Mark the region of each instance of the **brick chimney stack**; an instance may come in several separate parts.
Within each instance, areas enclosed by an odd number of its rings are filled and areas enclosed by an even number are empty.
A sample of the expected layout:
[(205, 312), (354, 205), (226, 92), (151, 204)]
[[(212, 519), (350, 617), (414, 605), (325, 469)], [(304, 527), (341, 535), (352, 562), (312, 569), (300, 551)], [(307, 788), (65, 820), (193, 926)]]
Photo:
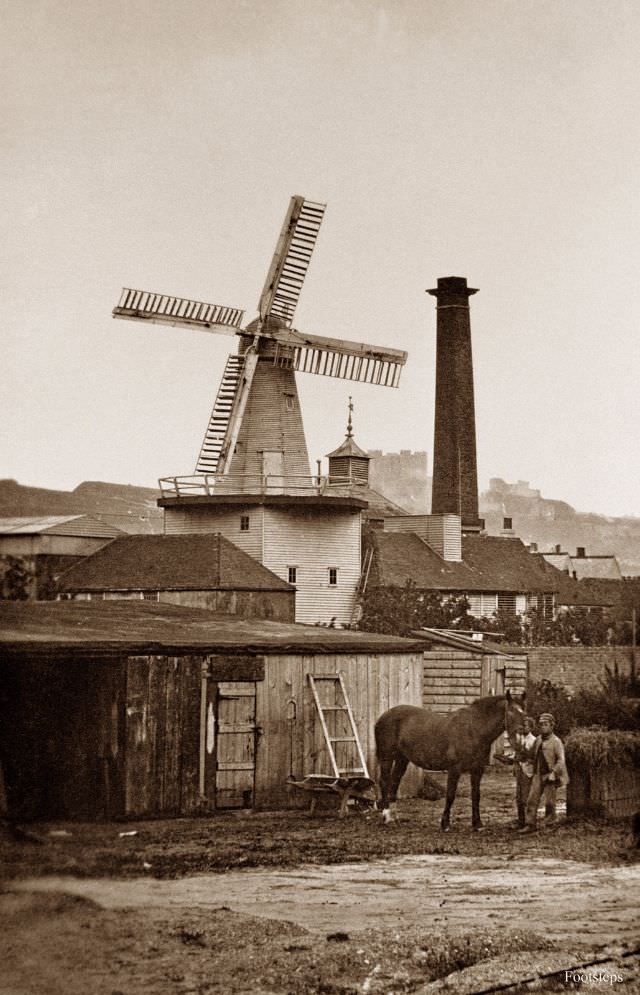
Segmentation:
[(475, 413), (469, 299), (477, 290), (467, 286), (466, 277), (438, 278), (437, 288), (426, 291), (437, 299), (437, 335), (436, 380), (432, 514), (456, 514), (461, 516), (463, 531), (479, 531)]

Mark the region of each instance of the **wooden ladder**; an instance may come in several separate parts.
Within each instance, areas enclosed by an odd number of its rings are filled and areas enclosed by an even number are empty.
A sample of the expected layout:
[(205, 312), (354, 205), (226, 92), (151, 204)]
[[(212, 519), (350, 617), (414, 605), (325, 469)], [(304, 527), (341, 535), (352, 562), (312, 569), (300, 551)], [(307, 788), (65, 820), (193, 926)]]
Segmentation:
[[(369, 778), (369, 774), (353, 713), (348, 698), (342, 675), (338, 674), (319, 676), (308, 674), (308, 678), (323, 732), (335, 778), (355, 778), (360, 777)], [(349, 733), (345, 735), (333, 735), (326, 718), (331, 713), (342, 713), (346, 716)], [(348, 767), (339, 767), (335, 748), (337, 744), (352, 744), (353, 764)], [(326, 699), (320, 692), (321, 688), (333, 688), (331, 696), (334, 704), (325, 704)]]

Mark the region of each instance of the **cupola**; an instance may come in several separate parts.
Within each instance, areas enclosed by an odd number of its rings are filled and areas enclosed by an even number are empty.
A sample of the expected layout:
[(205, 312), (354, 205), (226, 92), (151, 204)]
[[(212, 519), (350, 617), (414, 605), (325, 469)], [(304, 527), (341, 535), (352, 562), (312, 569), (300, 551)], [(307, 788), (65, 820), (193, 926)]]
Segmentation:
[(368, 485), (369, 479), (369, 455), (356, 444), (353, 435), (352, 417), (353, 407), (352, 398), (349, 396), (347, 430), (344, 442), (334, 451), (327, 455), (329, 478), (331, 484), (352, 483)]

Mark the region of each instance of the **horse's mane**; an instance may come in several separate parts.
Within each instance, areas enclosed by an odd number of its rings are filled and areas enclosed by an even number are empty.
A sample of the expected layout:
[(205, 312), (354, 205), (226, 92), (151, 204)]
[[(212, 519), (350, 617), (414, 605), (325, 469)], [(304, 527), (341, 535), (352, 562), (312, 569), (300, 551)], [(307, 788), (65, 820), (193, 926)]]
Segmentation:
[(484, 715), (493, 711), (497, 703), (504, 704), (506, 701), (506, 695), (489, 695), (474, 700), (467, 708), (474, 710)]

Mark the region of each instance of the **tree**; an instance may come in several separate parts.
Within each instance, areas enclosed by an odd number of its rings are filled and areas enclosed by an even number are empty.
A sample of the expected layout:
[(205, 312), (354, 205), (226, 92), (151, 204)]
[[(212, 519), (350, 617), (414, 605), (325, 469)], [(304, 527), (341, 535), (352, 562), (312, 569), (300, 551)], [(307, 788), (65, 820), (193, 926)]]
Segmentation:
[(363, 630), (401, 636), (407, 636), (419, 628), (466, 628), (470, 622), (468, 611), (468, 602), (463, 598), (451, 598), (444, 600), (435, 592), (425, 592), (418, 590), (412, 581), (408, 581), (403, 587), (393, 586), (367, 589), (362, 603), (362, 615), (358, 627)]
[(21, 558), (12, 556), (3, 557), (6, 568), (2, 581), (2, 597), (6, 600), (18, 601), (23, 600), (28, 600), (33, 579), (32, 572)]

